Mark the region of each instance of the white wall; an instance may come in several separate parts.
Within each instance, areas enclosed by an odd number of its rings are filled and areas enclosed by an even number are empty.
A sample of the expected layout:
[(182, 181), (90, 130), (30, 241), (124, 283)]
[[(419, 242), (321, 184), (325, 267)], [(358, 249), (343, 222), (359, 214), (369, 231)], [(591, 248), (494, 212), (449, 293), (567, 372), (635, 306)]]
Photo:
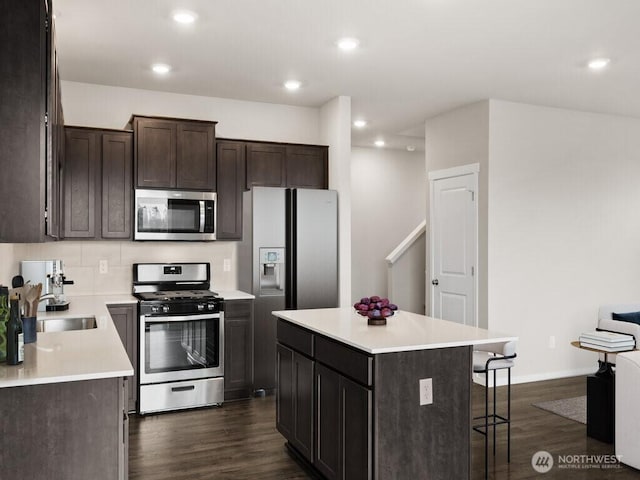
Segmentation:
[(63, 81), (62, 86), (62, 94), (65, 124), (72, 125), (123, 129), (133, 114), (186, 118), (217, 121), (216, 137), (299, 143), (320, 144), (320, 114), (318, 108), (299, 107), (220, 98), (187, 95), (164, 92)]
[(329, 146), (329, 188), (338, 191), (338, 233), (339, 237), (338, 246), (339, 268), (339, 306), (349, 306), (352, 302), (352, 279), (351, 264), (352, 248), (351, 237), (352, 233), (351, 168), (351, 97), (341, 96), (333, 99), (322, 106), (320, 110), (321, 120), (321, 133), (322, 143)]
[[(489, 101), (484, 101), (465, 106), (442, 114), (427, 120), (425, 124), (425, 159), (427, 172), (476, 163), (480, 165), (478, 184), (480, 192), (477, 192), (479, 221), (478, 226), (478, 246), (479, 252), (477, 269), (477, 276), (479, 284), (478, 303), (478, 326), (487, 327), (487, 254), (487, 198), (489, 163)], [(426, 242), (428, 271), (426, 301), (428, 314), (431, 307), (429, 261), (430, 240), (427, 234)], [(429, 211), (429, 189), (427, 184), (426, 208), (427, 216)], [(431, 227), (427, 218), (427, 233)]]
[(385, 258), (425, 217), (426, 191), (426, 174), (423, 154), (419, 152), (353, 147), (351, 160), (352, 206), (352, 257), (351, 262), (353, 285), (352, 302), (364, 296), (378, 295), (387, 296), (387, 266)]
[[(598, 306), (605, 303), (637, 302), (640, 298), (640, 148), (640, 120), (635, 119), (532, 106), (492, 100), (490, 104), (490, 142), (488, 255), (489, 261), (488, 296), (489, 328), (515, 334), (520, 338), (516, 376), (522, 381), (594, 371), (597, 355), (575, 349), (568, 344), (582, 332), (596, 327)], [(549, 348), (549, 338), (554, 335), (556, 348)]]

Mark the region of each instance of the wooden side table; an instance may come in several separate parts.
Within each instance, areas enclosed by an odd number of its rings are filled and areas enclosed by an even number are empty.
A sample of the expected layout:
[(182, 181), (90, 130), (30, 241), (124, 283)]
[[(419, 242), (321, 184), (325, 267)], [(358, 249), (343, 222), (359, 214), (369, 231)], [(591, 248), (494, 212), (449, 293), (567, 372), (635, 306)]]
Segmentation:
[(612, 365), (608, 360), (608, 354), (613, 353), (623, 353), (621, 352), (609, 352), (595, 348), (581, 346), (579, 341), (570, 342), (573, 346), (581, 349), (604, 354), (604, 361), (599, 361), (599, 368), (594, 374), (587, 376), (587, 436), (591, 437), (606, 443), (613, 443), (615, 435), (615, 373)]

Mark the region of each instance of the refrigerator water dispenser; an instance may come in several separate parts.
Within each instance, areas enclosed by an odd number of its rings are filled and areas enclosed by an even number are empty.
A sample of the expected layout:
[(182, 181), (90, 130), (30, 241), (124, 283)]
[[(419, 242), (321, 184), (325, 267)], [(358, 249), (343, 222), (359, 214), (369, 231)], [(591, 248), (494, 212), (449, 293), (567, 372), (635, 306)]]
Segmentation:
[(284, 296), (285, 261), (284, 248), (260, 248), (259, 283), (261, 296)]

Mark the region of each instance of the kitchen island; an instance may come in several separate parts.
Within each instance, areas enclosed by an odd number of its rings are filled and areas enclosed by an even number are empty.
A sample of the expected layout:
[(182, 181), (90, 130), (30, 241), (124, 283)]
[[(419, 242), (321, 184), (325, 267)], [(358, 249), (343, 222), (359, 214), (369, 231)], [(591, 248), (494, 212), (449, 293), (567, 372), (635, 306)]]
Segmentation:
[(517, 340), (516, 337), (402, 311), (387, 319), (387, 326), (368, 326), (366, 318), (356, 314), (352, 308), (274, 311), (277, 318), (277, 428), (287, 440), (290, 451), (328, 479), (405, 479), (409, 478), (470, 479), (471, 407), (471, 370), (473, 345)]
[(40, 478), (59, 479), (82, 478), (127, 479), (128, 418), (126, 414), (124, 378), (133, 375), (133, 368), (107, 309), (108, 304), (136, 303), (130, 295), (70, 297), (70, 310), (55, 312), (38, 312), (38, 321), (65, 318), (95, 317), (96, 328), (55, 332), (39, 332), (35, 343), (25, 345), (25, 359), (21, 365), (14, 366), (0, 365), (0, 401), (2, 405), (2, 439), (0, 443), (0, 465), (6, 478)]

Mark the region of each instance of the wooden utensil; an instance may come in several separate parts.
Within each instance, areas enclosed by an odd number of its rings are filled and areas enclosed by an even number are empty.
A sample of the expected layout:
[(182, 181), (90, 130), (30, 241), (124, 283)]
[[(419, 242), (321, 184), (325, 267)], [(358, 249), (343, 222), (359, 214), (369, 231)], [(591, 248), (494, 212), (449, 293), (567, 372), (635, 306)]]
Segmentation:
[(33, 300), (32, 301), (32, 306), (31, 313), (32, 311), (32, 316), (37, 316), (37, 313), (41, 295), (43, 286), (42, 283), (38, 283), (35, 287), (36, 293)]

